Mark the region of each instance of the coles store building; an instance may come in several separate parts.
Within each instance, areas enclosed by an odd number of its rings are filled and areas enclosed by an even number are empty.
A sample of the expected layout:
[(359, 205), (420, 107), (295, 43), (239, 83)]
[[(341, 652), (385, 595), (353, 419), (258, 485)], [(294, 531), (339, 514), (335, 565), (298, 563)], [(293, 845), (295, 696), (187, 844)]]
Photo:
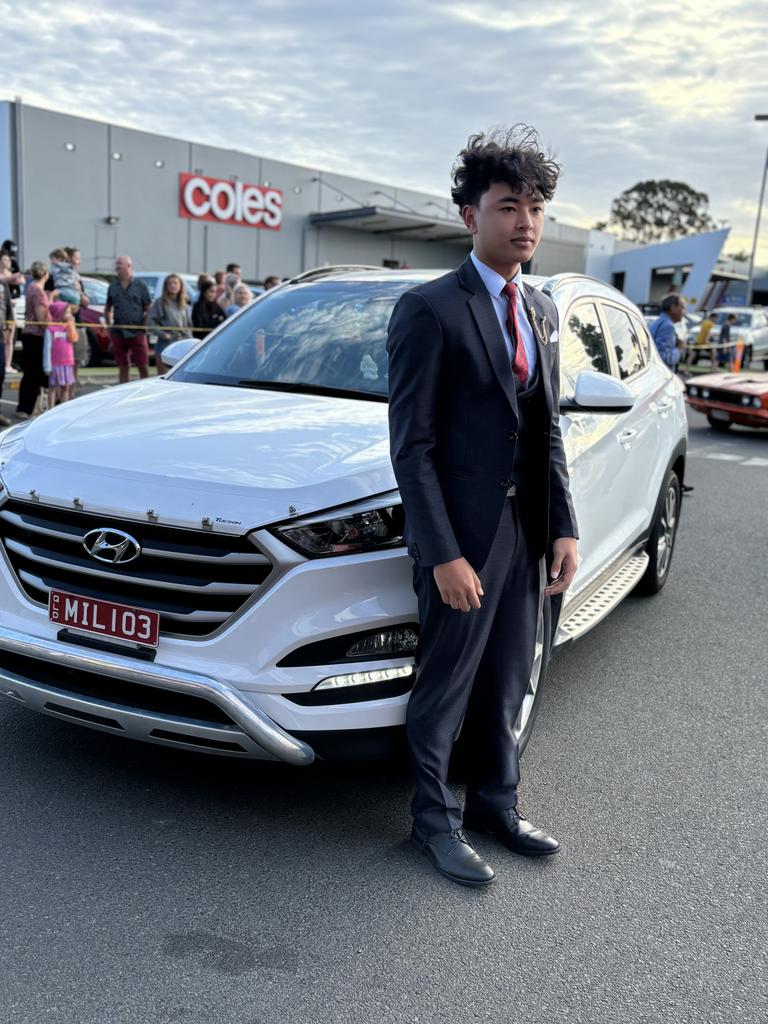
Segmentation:
[[(137, 270), (212, 272), (231, 262), (240, 263), (245, 280), (262, 281), (266, 275), (291, 276), (318, 265), (351, 263), (375, 266), (453, 268), (460, 264), (471, 246), (470, 237), (448, 198), (225, 149), (189, 142), (32, 107), (17, 101), (0, 103), (0, 241), (11, 237), (19, 243), (21, 264), (26, 267), (59, 245), (80, 247), (83, 273), (113, 273), (115, 256), (130, 254)], [(547, 220), (543, 241), (533, 260), (531, 272), (584, 271), (590, 232)]]

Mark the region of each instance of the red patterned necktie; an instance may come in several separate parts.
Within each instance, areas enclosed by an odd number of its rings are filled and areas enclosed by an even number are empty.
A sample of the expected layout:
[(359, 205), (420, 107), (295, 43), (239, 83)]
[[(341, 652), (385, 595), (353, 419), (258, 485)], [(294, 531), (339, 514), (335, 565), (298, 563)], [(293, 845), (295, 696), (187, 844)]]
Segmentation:
[(514, 354), (512, 364), (512, 369), (515, 376), (523, 385), (527, 383), (529, 372), (529, 366), (524, 344), (519, 330), (517, 300), (517, 285), (513, 282), (508, 282), (502, 290), (508, 300), (508, 313), (506, 323), (512, 342)]

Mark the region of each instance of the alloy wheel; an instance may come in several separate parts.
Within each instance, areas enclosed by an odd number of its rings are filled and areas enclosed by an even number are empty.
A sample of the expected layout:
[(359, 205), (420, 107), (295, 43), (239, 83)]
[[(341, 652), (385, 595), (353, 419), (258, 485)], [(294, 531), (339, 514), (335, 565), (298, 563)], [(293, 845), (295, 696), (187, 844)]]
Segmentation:
[(657, 572), (660, 579), (666, 575), (671, 560), (677, 522), (677, 511), (678, 501), (676, 488), (670, 486), (667, 492), (661, 518), (657, 549)]
[(544, 617), (543, 607), (539, 609), (534, 659), (525, 696), (514, 729), (515, 737), (519, 742), (526, 729), (535, 706), (537, 693), (541, 679), (544, 656)]

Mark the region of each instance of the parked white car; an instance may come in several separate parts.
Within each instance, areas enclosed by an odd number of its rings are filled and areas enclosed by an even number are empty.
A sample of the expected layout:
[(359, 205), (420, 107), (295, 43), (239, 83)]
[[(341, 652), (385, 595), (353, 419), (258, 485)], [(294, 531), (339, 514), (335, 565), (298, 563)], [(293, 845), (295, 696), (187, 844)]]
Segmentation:
[[(175, 352), (192, 347), (167, 376), (90, 394), (9, 431), (0, 443), (0, 692), (32, 709), (118, 735), (223, 754), (307, 764), (315, 759), (381, 754), (402, 731), (418, 634), (410, 561), (402, 543), (403, 515), (388, 452), (386, 327), (399, 294), (439, 272), (325, 270), (300, 277), (260, 297), (201, 342), (177, 342)], [(638, 310), (616, 290), (587, 277), (526, 278), (552, 296), (561, 315), (562, 427), (581, 535), (581, 566), (565, 603), (543, 601), (536, 659), (518, 728), (523, 744), (530, 735), (550, 652), (593, 626), (637, 585), (655, 593), (668, 578), (678, 522), (686, 451), (686, 419), (680, 383), (659, 360)]]
[(768, 312), (761, 307), (724, 306), (716, 308), (713, 312), (714, 325), (711, 338), (718, 340), (720, 331), (728, 316), (733, 315), (737, 318), (731, 330), (731, 343), (742, 340), (745, 346), (743, 364), (746, 369), (753, 361), (762, 360), (764, 369), (768, 371)]

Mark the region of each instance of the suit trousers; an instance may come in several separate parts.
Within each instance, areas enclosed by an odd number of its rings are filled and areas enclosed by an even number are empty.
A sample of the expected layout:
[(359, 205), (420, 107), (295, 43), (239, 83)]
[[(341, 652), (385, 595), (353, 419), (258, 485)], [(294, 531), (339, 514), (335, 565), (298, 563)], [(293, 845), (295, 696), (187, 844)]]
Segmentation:
[(443, 603), (431, 567), (414, 566), (414, 587), (418, 600), (421, 636), (417, 657), (417, 677), (407, 708), (406, 731), (416, 779), (416, 793), (411, 807), (415, 821), (425, 833), (444, 832), (461, 827), (462, 809), (446, 782), (452, 749), (460, 730), (469, 747), (467, 806), (490, 812), (516, 806), (519, 777), (519, 750), (514, 728), (528, 685), (534, 659), (542, 586), (542, 561), (530, 541), (516, 497), (506, 500), (486, 564), (478, 572), (484, 592), (480, 608), (462, 613)]

